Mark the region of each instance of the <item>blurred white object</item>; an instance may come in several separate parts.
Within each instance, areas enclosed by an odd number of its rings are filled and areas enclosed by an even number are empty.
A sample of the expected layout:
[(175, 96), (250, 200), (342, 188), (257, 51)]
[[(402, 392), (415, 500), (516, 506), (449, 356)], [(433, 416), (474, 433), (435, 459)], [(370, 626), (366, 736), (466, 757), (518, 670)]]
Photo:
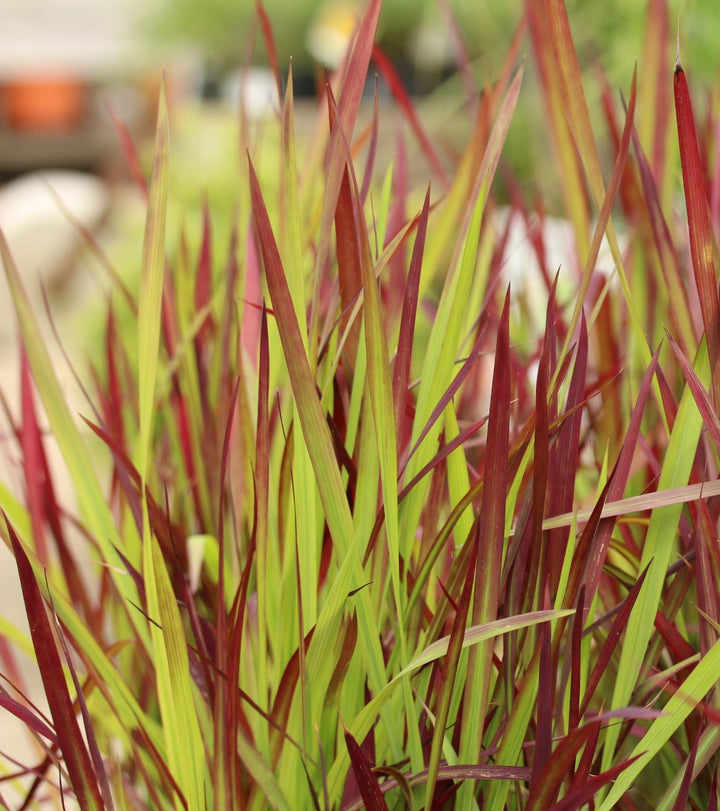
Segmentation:
[(435, 15), (430, 16), (426, 15), (418, 27), (412, 31), (408, 49), (408, 55), (412, 63), (420, 69), (430, 71), (439, 71), (453, 64), (454, 57), (451, 40), (447, 25)]
[[(558, 272), (558, 293), (561, 304), (575, 293), (582, 269), (579, 264), (574, 227), (568, 220), (547, 216), (541, 220), (533, 214), (527, 224), (520, 212), (501, 207), (493, 216), (493, 227), (498, 237), (508, 228), (508, 234), (502, 261), (502, 271), (505, 283), (511, 285), (513, 299), (524, 298), (529, 305), (535, 328), (540, 334), (544, 328), (548, 292), (536, 251), (531, 240), (534, 230), (542, 229), (540, 236), (544, 251), (545, 266), (551, 281)], [(615, 265), (606, 237), (603, 237), (595, 269), (612, 279), (615, 274)], [(620, 247), (623, 251), (627, 240), (623, 234), (619, 234)]]
[(251, 68), (234, 71), (224, 82), (222, 88), (222, 99), (236, 108), (242, 104), (244, 112), (253, 120), (258, 120), (271, 115), (279, 109), (280, 103), (276, 82), (270, 70), (261, 68)]
[[(36, 311), (42, 307), (41, 285), (50, 290), (59, 286), (72, 268), (72, 263), (82, 243), (82, 237), (71, 218), (91, 231), (100, 224), (109, 207), (110, 197), (105, 183), (93, 175), (68, 171), (50, 171), (25, 175), (0, 187), (0, 227), (10, 248), (11, 253)], [(5, 270), (0, 262), (0, 339), (6, 339), (15, 334), (14, 311), (5, 276)]]

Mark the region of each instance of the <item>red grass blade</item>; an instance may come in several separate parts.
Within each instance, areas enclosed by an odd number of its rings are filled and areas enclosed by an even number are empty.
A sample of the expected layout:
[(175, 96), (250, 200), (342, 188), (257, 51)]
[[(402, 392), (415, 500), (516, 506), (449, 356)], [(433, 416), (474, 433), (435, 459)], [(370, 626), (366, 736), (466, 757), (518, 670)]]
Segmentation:
[(346, 728), (345, 733), (345, 739), (356, 780), (367, 811), (389, 811), (377, 778), (374, 773), (371, 765), (360, 746), (350, 732)]
[[(543, 623), (538, 629), (538, 635), (539, 653), (537, 712), (535, 748), (533, 758), (532, 775), (530, 783), (531, 795), (534, 789), (538, 789), (546, 778), (545, 771), (546, 766), (559, 749), (562, 744), (553, 752), (552, 747), (552, 721), (555, 692), (556, 673), (553, 667), (551, 651), (551, 630), (548, 623)], [(561, 771), (557, 769), (559, 779), (563, 780), (572, 763), (566, 763)], [(548, 600), (546, 599), (544, 608), (548, 608)]]
[(0, 707), (6, 710), (16, 717), (27, 727), (48, 740), (51, 745), (58, 746), (58, 739), (56, 733), (37, 715), (33, 712), (25, 705), (8, 694), (4, 692), (0, 692)]
[(705, 426), (716, 447), (720, 450), (720, 420), (716, 409), (718, 405), (717, 401), (713, 404), (709, 395), (686, 356), (672, 336), (666, 332), (669, 341), (687, 384), (692, 394)]
[(715, 522), (706, 501), (702, 500), (690, 508), (696, 530), (694, 534), (694, 545), (696, 553), (695, 566), (695, 576), (698, 608), (703, 619), (700, 626), (700, 652), (705, 656), (719, 636), (717, 629), (720, 624), (720, 595), (717, 588), (716, 573), (720, 571), (720, 553), (716, 540), (717, 535)]
[(421, 271), (429, 213), (430, 188), (428, 187), (420, 217), (408, 273), (402, 310), (397, 349), (393, 373), (393, 389), (395, 416), (397, 431), (398, 457), (399, 459), (411, 432), (411, 420), (405, 417), (412, 353), (412, 346), (415, 329)]
[[(240, 382), (239, 377), (235, 384), (228, 409), (224, 435), (219, 479), (221, 486), (218, 507), (218, 570), (215, 665), (219, 673), (226, 673), (228, 669), (228, 643), (225, 570), (227, 561), (227, 547), (225, 531), (224, 485), (227, 480), (230, 446)], [(230, 797), (234, 796), (233, 787), (239, 784), (237, 764), (239, 759), (232, 754), (226, 757), (227, 743), (233, 739), (238, 726), (238, 716), (229, 712), (230, 704), (227, 694), (235, 692), (225, 678), (216, 679), (215, 690), (214, 717), (214, 742), (213, 781), (216, 788), (216, 796), (227, 803)]]
[[(651, 390), (652, 382), (658, 362), (659, 349), (655, 354), (642, 379), (637, 399), (619, 456), (606, 490), (603, 501), (613, 501), (622, 497), (631, 471), (631, 466), (640, 432), (645, 405)], [(573, 601), (579, 584), (576, 578), (580, 575), (586, 584), (586, 612), (594, 598), (616, 518), (604, 518), (597, 530), (586, 559), (579, 546), (576, 559), (585, 560), (582, 576), (575, 565), (571, 571), (570, 582), (576, 584), (568, 588), (568, 595)], [(583, 533), (583, 541), (587, 535)]]
[(94, 767), (99, 789), (102, 795), (104, 803), (104, 811), (114, 811), (114, 804), (108, 778), (93, 727), (91, 717), (63, 631), (61, 627), (51, 600), (51, 609), (56, 631), (73, 683), (77, 697), (78, 704), (82, 718), (89, 754)]
[(535, 428), (533, 442), (534, 470), (532, 485), (531, 534), (527, 536), (530, 542), (529, 559), (525, 592), (520, 598), (517, 610), (522, 611), (532, 610), (535, 606), (535, 601), (540, 599), (547, 584), (548, 573), (546, 562), (547, 553), (546, 542), (542, 529), (549, 476), (550, 432), (550, 421), (555, 415), (556, 407), (556, 395), (553, 390), (548, 397), (550, 382), (553, 377), (556, 366), (556, 355), (553, 311), (555, 307), (555, 281), (551, 291), (547, 307), (546, 326), (538, 368), (535, 401)]
[(594, 795), (604, 787), (614, 781), (618, 775), (632, 764), (640, 756), (635, 756), (622, 762), (600, 774), (589, 777), (582, 786), (571, 792), (559, 802), (549, 808), (548, 811), (578, 811), (592, 801)]
[(23, 547), (12, 526), (4, 516), (19, 575), (35, 653), (58, 740), (68, 771), (73, 789), (82, 809), (102, 809), (104, 805), (91, 760), (77, 724), (72, 699), (70, 695), (44, 602), (31, 565)]
[(272, 27), (268, 14), (261, 0), (256, 0), (256, 11), (259, 18), (267, 52), (267, 56), (271, 71), (275, 80), (278, 95), (278, 99), (282, 99), (283, 95), (282, 76), (279, 65)]
[(591, 769), (596, 756), (596, 752), (601, 730), (601, 724), (599, 723), (594, 725), (594, 733), (587, 742), (578, 763), (568, 795), (574, 789), (583, 786), (590, 774)]
[(592, 671), (589, 677), (579, 712), (580, 718), (584, 715), (602, 677), (606, 672), (613, 653), (627, 624), (628, 620), (648, 571), (647, 566), (638, 578), (628, 594), (612, 624)]
[(48, 564), (48, 549), (46, 537), (46, 525), (50, 530), (67, 586), (75, 604), (82, 610), (83, 616), (90, 618), (93, 614), (86, 588), (66, 539), (61, 520), (61, 512), (55, 496), (55, 489), (38, 422), (31, 379), (32, 375), (25, 350), (21, 349), (20, 373), (22, 428), (19, 434), (23, 455), (23, 470), (27, 492), (27, 498), (36, 552), (43, 566)]
[(525, 811), (545, 811), (553, 803), (563, 781), (567, 777), (582, 746), (588, 742), (596, 732), (596, 727), (600, 725), (596, 722), (587, 725), (567, 734), (558, 744), (534, 783), (527, 800)]
[(649, 219), (663, 277), (669, 293), (668, 302), (672, 320), (678, 333), (681, 346), (689, 354), (693, 354), (697, 342), (695, 338), (691, 316), (688, 307), (688, 294), (668, 225), (663, 213), (658, 190), (649, 162), (642, 148), (637, 133), (633, 131), (633, 143), (642, 186), (645, 210)]
[(329, 683), (326, 695), (326, 706), (330, 707), (337, 706), (336, 697), (342, 685), (349, 668), (356, 647), (358, 634), (358, 624), (356, 615), (354, 613), (346, 623), (346, 627), (344, 631), (342, 644), (333, 673)]
[[(580, 406), (585, 396), (585, 381), (588, 357), (588, 339), (586, 321), (583, 313), (580, 323), (573, 370), (565, 406), (566, 416), (560, 426), (556, 441), (552, 446), (550, 452), (550, 467), (553, 485), (548, 495), (548, 511), (550, 515), (561, 514), (571, 511), (574, 496), (582, 417), (582, 410)], [(569, 527), (550, 530), (547, 538), (551, 594), (556, 592), (569, 535)]]
[[(199, 313), (210, 308), (212, 292), (212, 260), (211, 249), (212, 239), (209, 206), (207, 196), (203, 203), (202, 239), (196, 275), (195, 294), (195, 312)], [(195, 336), (195, 343), (198, 351), (202, 348), (211, 319), (211, 315), (208, 311)]]
[(376, 80), (373, 101), (373, 114), (372, 118), (370, 142), (368, 148), (367, 155), (359, 197), (360, 201), (364, 205), (369, 191), (372, 180), (376, 157), (379, 137), (379, 101), (378, 84)]
[(710, 798), (707, 811), (718, 811), (718, 799), (719, 795), (718, 790), (718, 769), (716, 768), (713, 775), (710, 794)]
[(343, 330), (349, 330), (346, 342), (346, 357), (350, 366), (354, 367), (360, 336), (361, 322), (359, 318), (350, 324), (352, 305), (362, 289), (362, 270), (360, 236), (355, 221), (354, 207), (349, 172), (347, 167), (343, 174), (335, 215), (336, 250), (341, 301)]
[(126, 125), (112, 105), (107, 104), (107, 109), (111, 117), (121, 142), (121, 146), (134, 181), (146, 200), (149, 193), (149, 188), (148, 183), (142, 171), (139, 156), (131, 135)]
[(717, 279), (714, 261), (714, 246), (708, 211), (708, 205), (690, 94), (685, 74), (680, 63), (679, 52), (674, 74), (674, 94), (684, 191), (687, 211), (691, 257), (705, 331), (712, 378), (712, 394), (715, 407), (720, 409), (720, 302), (717, 289)]
[[(288, 725), (288, 721), (292, 707), (293, 698), (300, 676), (300, 651), (299, 646), (293, 653), (283, 672), (273, 703), (271, 714), (273, 730), (271, 737), (271, 755), (273, 767), (277, 764), (281, 753), (281, 748)], [(303, 655), (305, 656), (315, 631), (311, 628), (303, 641), (304, 649)]]
[(347, 146), (342, 142), (345, 137), (351, 140), (370, 61), (381, 7), (381, 0), (371, 0), (356, 32), (354, 42), (345, 64), (342, 87), (338, 96), (337, 113), (339, 126), (333, 127), (328, 150), (322, 220), (320, 231), (316, 266), (321, 269), (325, 266), (328, 255), (332, 221), (334, 217), (347, 157)]
[(682, 635), (675, 626), (662, 612), (658, 611), (655, 616), (654, 624), (656, 629), (660, 634), (667, 647), (668, 654), (674, 663), (680, 663), (692, 658), (696, 653), (694, 648)]
[[(244, 641), (243, 632), (245, 627), (248, 587), (254, 555), (251, 551), (241, 577), (231, 611), (228, 628), (229, 634), (227, 657), (229, 664), (226, 682), (234, 689), (228, 689), (225, 730), (225, 752), (236, 752), (237, 736), (246, 734), (249, 728), (240, 701), (240, 690), (235, 688), (239, 683), (242, 646)], [(238, 797), (241, 790), (241, 773), (237, 758), (233, 758), (229, 765), (228, 776), (231, 797)]]
[(583, 608), (585, 603), (584, 586), (579, 589), (576, 612), (571, 621), (570, 644), (570, 683), (568, 717), (568, 724), (570, 732), (579, 726), (580, 719), (579, 704), (580, 706), (581, 650), (584, 612)]
[(439, 0), (438, 5), (448, 32), (456, 63), (467, 101), (472, 110), (477, 103), (479, 94), (473, 73), (469, 54), (463, 36), (460, 24), (448, 0)]
[(348, 505), (344, 495), (344, 488), (337, 465), (330, 462), (336, 459), (329, 432), (318, 397), (316, 386), (305, 352), (301, 334), (277, 245), (252, 162), (249, 162), (251, 194), (255, 223), (263, 256), (267, 281), (291, 381), (297, 402), (300, 421), (316, 475), (321, 498), (325, 508), (329, 527), (335, 541), (344, 549), (352, 536), (352, 521)]
[(36, 417), (31, 384), (31, 374), (24, 348), (21, 352), (21, 400), (22, 428), (20, 435), (23, 457), (23, 470), (27, 492), (28, 509), (31, 521), (35, 550), (40, 562), (44, 566), (49, 564), (48, 547), (45, 534), (43, 500), (43, 491), (45, 486), (50, 486), (50, 482), (45, 483), (46, 467), (40, 432)]
[(695, 735), (692, 746), (686, 763), (682, 781), (676, 800), (673, 806), (673, 811), (682, 811), (690, 807), (689, 800), (690, 787), (692, 782), (695, 763), (702, 732), (700, 727)]

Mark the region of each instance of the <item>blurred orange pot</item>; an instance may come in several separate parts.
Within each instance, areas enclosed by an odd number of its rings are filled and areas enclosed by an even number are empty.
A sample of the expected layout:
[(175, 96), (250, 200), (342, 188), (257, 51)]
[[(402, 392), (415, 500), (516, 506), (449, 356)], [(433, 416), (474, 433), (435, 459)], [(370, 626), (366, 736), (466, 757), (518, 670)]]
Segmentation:
[(72, 130), (80, 124), (87, 108), (88, 88), (83, 82), (75, 78), (56, 75), (21, 78), (8, 81), (2, 88), (3, 105), (6, 120), (9, 126), (17, 130), (47, 132)]

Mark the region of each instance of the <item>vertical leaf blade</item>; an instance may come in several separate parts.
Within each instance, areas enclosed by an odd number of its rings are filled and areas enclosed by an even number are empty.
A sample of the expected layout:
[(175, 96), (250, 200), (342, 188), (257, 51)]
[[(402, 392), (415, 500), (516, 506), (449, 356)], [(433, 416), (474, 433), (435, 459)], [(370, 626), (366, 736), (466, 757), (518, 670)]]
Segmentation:
[(714, 261), (714, 249), (702, 168), (688, 83), (678, 57), (674, 73), (674, 94), (684, 191), (687, 211), (691, 256), (695, 280), (697, 288), (710, 361), (713, 400), (716, 408), (720, 408), (720, 305)]
[(144, 482), (146, 478), (150, 449), (154, 399), (158, 362), (165, 253), (165, 236), (168, 190), (168, 161), (169, 125), (164, 86), (160, 92), (153, 164), (144, 237), (138, 315), (138, 366), (140, 445), (138, 451), (138, 469)]
[[(189, 809), (203, 809), (205, 800), (205, 753), (193, 697), (187, 643), (179, 610), (160, 547), (153, 535), (148, 534), (144, 541), (144, 566), (148, 614), (152, 620), (151, 631), (155, 655), (156, 683), (170, 770), (183, 795)], [(176, 798), (176, 807), (180, 808), (180, 798)]]

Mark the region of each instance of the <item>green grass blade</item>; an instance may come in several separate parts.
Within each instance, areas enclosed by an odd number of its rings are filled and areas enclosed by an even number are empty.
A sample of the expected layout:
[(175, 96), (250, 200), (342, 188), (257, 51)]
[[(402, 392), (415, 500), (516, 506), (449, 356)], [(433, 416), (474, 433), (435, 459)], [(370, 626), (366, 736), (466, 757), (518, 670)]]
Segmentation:
[(616, 806), (617, 802), (636, 780), (639, 774), (667, 743), (672, 735), (691, 713), (706, 694), (716, 686), (718, 673), (720, 669), (720, 642), (717, 642), (695, 667), (663, 709), (663, 715), (655, 720), (647, 732), (637, 744), (631, 756), (638, 757), (615, 781), (610, 791), (597, 811), (609, 811)]
[(139, 421), (140, 429), (137, 467), (144, 483), (147, 477), (151, 442), (156, 380), (157, 376), (165, 254), (165, 236), (168, 190), (168, 162), (169, 128), (164, 86), (160, 92), (153, 164), (144, 237), (138, 315), (138, 350)]
[(308, 361), (283, 267), (255, 171), (250, 162), (250, 177), (253, 208), (271, 298), (295, 397), (301, 426), (306, 439), (331, 534), (341, 550), (345, 551), (353, 535), (351, 516), (337, 464), (328, 427), (321, 406)]
[[(622, 648), (615, 683), (612, 702), (613, 707), (624, 707), (629, 701), (638, 678), (653, 629), (655, 614), (658, 609), (682, 508), (682, 504), (672, 504), (657, 508), (652, 514), (644, 543), (640, 565), (643, 569), (649, 564), (648, 573), (635, 608), (628, 621), (625, 644)], [(659, 490), (684, 485), (688, 482), (703, 423), (690, 388), (685, 387), (666, 453), (658, 486)], [(611, 765), (619, 732), (618, 726), (610, 726), (607, 731), (603, 755), (603, 771)], [(710, 374), (707, 352), (703, 341), (696, 357), (696, 373), (705, 386), (708, 382)]]
[[(320, 613), (308, 656), (308, 676), (311, 687), (313, 707), (321, 707), (329, 676), (326, 666), (335, 644), (349, 592), (366, 582), (361, 571), (360, 553), (351, 515), (330, 434), (307, 358), (280, 256), (255, 172), (250, 162), (250, 179), (253, 210), (265, 267), (266, 275), (300, 423), (305, 438), (328, 527), (340, 561)], [(373, 690), (379, 691), (385, 683), (385, 668), (376, 621), (369, 600), (366, 588), (357, 595), (356, 603), (369, 682)], [(388, 733), (391, 738), (396, 737), (397, 731), (389, 724)]]
[[(497, 619), (500, 595), (505, 533), (505, 507), (508, 488), (509, 419), (511, 388), (510, 370), (509, 319), (510, 294), (508, 290), (498, 330), (489, 415), (485, 475), (479, 522), (478, 554), (476, 564), (473, 605), (471, 617), (474, 625), (487, 623)], [(477, 763), (482, 746), (483, 726), (487, 714), (492, 666), (493, 647), (489, 642), (472, 650), (469, 657), (467, 681), (464, 687), (464, 700), (459, 755), (460, 763)], [(457, 795), (460, 803), (469, 802), (472, 786), (465, 784)]]
[[(205, 807), (205, 751), (193, 699), (193, 689), (185, 634), (176, 599), (159, 545), (153, 536), (148, 534), (144, 540), (144, 566), (147, 604), (154, 650), (158, 699), (162, 718), (169, 769), (182, 792), (188, 808), (200, 811)], [(176, 808), (181, 809), (180, 799), (176, 798)]]

